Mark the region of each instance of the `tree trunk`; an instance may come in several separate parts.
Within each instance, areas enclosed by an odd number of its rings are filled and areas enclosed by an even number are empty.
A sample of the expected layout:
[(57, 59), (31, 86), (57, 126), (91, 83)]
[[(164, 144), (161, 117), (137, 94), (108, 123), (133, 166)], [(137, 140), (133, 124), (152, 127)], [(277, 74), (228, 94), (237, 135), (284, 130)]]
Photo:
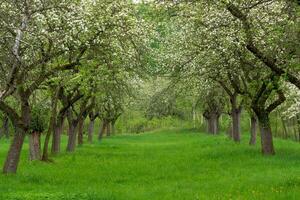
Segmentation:
[(233, 140), (236, 142), (240, 142), (240, 122), (241, 110), (239, 109), (234, 109), (231, 115), (232, 117), (232, 132)]
[(88, 142), (91, 143), (93, 142), (93, 136), (94, 128), (95, 120), (90, 120), (88, 131)]
[(60, 116), (59, 116), (56, 123), (53, 131), (52, 144), (51, 153), (53, 154), (57, 154), (59, 153), (61, 148), (60, 149), (61, 138), (62, 130), (63, 132), (64, 117)]
[(3, 130), (2, 128), (3, 132), (3, 133), (6, 139), (9, 139), (10, 134), (9, 133), (9, 119), (7, 115), (5, 115), (3, 121)]
[(281, 120), (283, 128), (283, 138), (286, 139), (288, 138), (288, 133), (287, 129), (286, 124), (283, 118), (281, 116)]
[(71, 121), (73, 122), (69, 122), (68, 139), (67, 150), (66, 148), (67, 152), (73, 152), (75, 151), (76, 143), (76, 132), (78, 131), (76, 131), (78, 124), (78, 122), (74, 120)]
[(116, 128), (115, 130), (115, 125), (116, 121), (115, 120), (111, 122), (111, 131), (112, 135), (115, 135), (116, 131), (115, 133)]
[(5, 163), (4, 162), (3, 173), (5, 174), (12, 173), (16, 173), (19, 161), (22, 148), (24, 141), (24, 140), (26, 133), (24, 130), (17, 128), (8, 152)]
[(31, 112), (28, 100), (29, 96), (25, 95), (21, 88), (20, 87), (19, 92), (21, 103), (21, 117), (20, 119), (22, 123), (17, 125), (17, 121), (12, 120), (16, 128), (14, 137), (9, 149), (3, 169), (3, 173), (5, 174), (12, 173), (16, 173), (19, 161), (22, 148), (26, 134), (26, 132), (28, 129), (30, 124), (31, 116)]
[(108, 137), (111, 136), (111, 124), (109, 121), (106, 126), (107, 126), (106, 129), (106, 134)]
[(41, 133), (35, 132), (36, 131), (32, 132), (29, 136), (29, 159), (32, 160), (39, 160), (41, 159), (41, 155), (40, 144), (41, 143), (40, 138)]
[(227, 135), (230, 137), (228, 138), (232, 138), (233, 137), (232, 132), (232, 123), (229, 123), (227, 130)]
[(218, 134), (219, 130), (218, 131), (219, 123), (219, 116), (215, 113), (210, 113), (208, 119), (207, 117), (208, 125), (208, 133), (213, 134)]
[(262, 153), (265, 155), (274, 155), (275, 153), (273, 142), (272, 132), (271, 129), (270, 122), (268, 114), (261, 114), (263, 115), (259, 115), (258, 118), (261, 133), (261, 137)]
[(237, 98), (237, 94), (235, 93), (230, 96), (231, 109), (232, 127), (232, 137), (235, 142), (240, 142), (240, 121), (241, 111), (241, 107), (238, 107)]
[(81, 117), (78, 124), (78, 145), (83, 145), (83, 135), (84, 123), (84, 119)]
[(51, 133), (55, 134), (55, 123), (57, 119), (57, 107), (59, 91), (60, 88), (57, 88), (55, 93), (52, 97), (51, 108), (52, 109), (51, 114), (50, 120), (48, 128), (45, 139), (44, 144), (42, 158), (41, 160), (44, 161), (49, 161), (48, 154), (48, 148), (51, 135)]
[(102, 123), (101, 127), (100, 127), (98, 136), (98, 140), (101, 140), (103, 137), (105, 131), (107, 127), (107, 125), (105, 124), (107, 124), (105, 120), (103, 120)]
[(249, 145), (254, 145), (256, 144), (257, 128), (257, 120), (255, 116), (252, 116), (251, 119), (251, 133), (250, 138)]

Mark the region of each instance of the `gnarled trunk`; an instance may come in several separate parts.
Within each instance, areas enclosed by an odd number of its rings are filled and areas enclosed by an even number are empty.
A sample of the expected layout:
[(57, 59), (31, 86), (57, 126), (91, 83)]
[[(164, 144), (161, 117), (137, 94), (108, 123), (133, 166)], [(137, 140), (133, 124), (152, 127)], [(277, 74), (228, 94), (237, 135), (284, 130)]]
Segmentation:
[(257, 128), (257, 120), (255, 116), (252, 116), (251, 119), (251, 133), (250, 138), (249, 145), (254, 145), (256, 144)]
[(40, 160), (41, 158), (41, 154), (40, 145), (41, 147), (40, 142), (41, 144), (40, 137), (41, 133), (37, 132), (36, 133), (35, 131), (30, 134), (29, 135), (29, 159), (32, 160)]
[(89, 126), (88, 129), (88, 142), (91, 143), (93, 142), (93, 136), (94, 128), (95, 120), (90, 120)]

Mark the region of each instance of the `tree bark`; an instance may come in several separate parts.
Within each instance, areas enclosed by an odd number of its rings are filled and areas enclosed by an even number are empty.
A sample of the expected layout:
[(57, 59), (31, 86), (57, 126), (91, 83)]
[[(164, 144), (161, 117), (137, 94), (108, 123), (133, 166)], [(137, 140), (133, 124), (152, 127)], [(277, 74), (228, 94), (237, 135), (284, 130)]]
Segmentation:
[(231, 117), (232, 115), (232, 132), (233, 140), (236, 142), (240, 142), (240, 121), (241, 111), (240, 109), (237, 109), (233, 110)]
[(101, 140), (103, 137), (105, 130), (106, 132), (107, 124), (107, 123), (104, 119), (102, 122), (101, 128), (100, 126), (98, 137), (98, 140)]
[(40, 137), (41, 133), (35, 132), (36, 131), (32, 132), (29, 136), (29, 159), (32, 160), (40, 160), (41, 158), (41, 153), (40, 144), (41, 142)]
[(88, 129), (88, 142), (91, 143), (93, 142), (93, 136), (94, 128), (95, 120), (90, 120), (89, 126)]
[(11, 119), (16, 127), (15, 135), (11, 144), (4, 164), (3, 171), (4, 174), (12, 173), (16, 173), (20, 157), (21, 152), (25, 137), (29, 127), (31, 118), (30, 112), (31, 112), (29, 104), (29, 96), (30, 94), (25, 93), (22, 87), (21, 86), (18, 90), (20, 96), (21, 106), (21, 117), (17, 119), (16, 119), (11, 116)]
[(76, 130), (78, 127), (78, 122), (76, 120), (72, 120), (73, 121), (69, 122), (68, 138), (68, 142), (66, 151), (69, 152), (73, 152), (75, 151), (76, 143), (76, 135), (77, 131)]
[(207, 117), (206, 116), (208, 127), (208, 133), (213, 134), (213, 135), (218, 134), (219, 130), (218, 131), (219, 125), (219, 115), (213, 112), (209, 113)]
[(55, 125), (53, 132), (52, 143), (51, 153), (53, 154), (57, 154), (60, 153), (61, 147), (60, 149), (61, 139), (61, 135), (63, 130), (64, 120), (64, 116), (58, 116), (58, 118)]
[(52, 109), (50, 120), (47, 132), (44, 143), (42, 158), (41, 160), (44, 161), (49, 161), (48, 154), (48, 148), (51, 135), (51, 133), (55, 134), (55, 123), (57, 119), (57, 109), (58, 97), (60, 89), (61, 88), (57, 88), (55, 93), (52, 97), (51, 107)]
[(255, 116), (251, 116), (251, 133), (250, 138), (249, 145), (254, 145), (256, 144), (257, 128), (257, 120)]
[(269, 117), (267, 113), (266, 114), (262, 114), (258, 116), (259, 125), (261, 133), (261, 137), (262, 153), (265, 155), (274, 155), (275, 153), (273, 142), (272, 132), (271, 129)]
[(25, 137), (26, 133), (23, 129), (17, 128), (8, 152), (5, 163), (3, 169), (3, 173), (5, 174), (12, 173), (16, 173), (20, 157), (21, 152)]
[(111, 136), (111, 124), (109, 121), (106, 126), (107, 126), (106, 129), (106, 134), (108, 137)]
[(9, 119), (7, 115), (5, 115), (3, 121), (2, 131), (3, 131), (2, 133), (3, 135), (0, 135), (0, 138), (4, 135), (7, 140), (8, 139), (9, 139), (10, 134), (9, 133)]
[(114, 119), (111, 123), (111, 131), (112, 135), (115, 135), (116, 133), (115, 129), (116, 131), (115, 126), (116, 121)]
[(84, 122), (84, 118), (82, 117), (81, 116), (78, 124), (78, 145), (83, 145), (83, 136)]
[(240, 142), (240, 120), (241, 112), (242, 108), (237, 105), (237, 93), (233, 93), (230, 97), (231, 109), (232, 127), (232, 137), (235, 142)]

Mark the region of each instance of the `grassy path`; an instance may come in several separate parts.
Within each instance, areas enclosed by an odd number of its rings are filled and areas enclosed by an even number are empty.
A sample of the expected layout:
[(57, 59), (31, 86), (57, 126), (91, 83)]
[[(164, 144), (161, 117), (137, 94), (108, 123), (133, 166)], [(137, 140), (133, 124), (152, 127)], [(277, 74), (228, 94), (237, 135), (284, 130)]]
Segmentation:
[[(40, 200), (47, 199), (53, 200), (58, 199), (73, 199), (138, 200), (143, 199), (156, 200), (171, 199), (169, 200), (225, 199), (300, 199), (300, 144), (289, 141), (275, 140), (277, 155), (273, 157), (261, 157), (259, 147), (249, 147), (245, 137), (242, 144), (234, 144), (224, 136), (213, 136), (187, 131), (174, 131), (170, 130), (139, 135), (115, 136), (94, 144), (81, 147), (73, 154), (64, 153), (55, 158), (55, 163), (49, 164), (27, 161), (27, 145), (24, 149), (18, 174), (14, 176), (6, 176), (0, 175), (0, 199)], [(8, 144), (1, 141), (0, 146), (0, 162), (3, 163), (4, 158)]]

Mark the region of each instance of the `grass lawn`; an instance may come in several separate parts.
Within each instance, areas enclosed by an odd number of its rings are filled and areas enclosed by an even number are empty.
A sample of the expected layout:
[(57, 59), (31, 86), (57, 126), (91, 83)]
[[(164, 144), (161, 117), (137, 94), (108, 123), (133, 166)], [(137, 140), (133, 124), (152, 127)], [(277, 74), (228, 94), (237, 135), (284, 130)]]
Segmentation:
[[(248, 136), (244, 135), (242, 144), (235, 144), (224, 136), (212, 136), (191, 131), (168, 130), (136, 135), (125, 135), (106, 138), (100, 143), (96, 142), (92, 145), (87, 144), (78, 148), (74, 154), (63, 153), (54, 158), (54, 163), (31, 162), (27, 161), (28, 153), (28, 145), (24, 146), (22, 157), (17, 175), (4, 176), (0, 174), (0, 199), (41, 200), (48, 199), (52, 200), (71, 199), (77, 200), (86, 199), (95, 200), (99, 199), (108, 200), (118, 199), (127, 200), (143, 199), (156, 200), (171, 199), (169, 200), (224, 199), (300, 199), (300, 144), (291, 141), (275, 140), (276, 156), (264, 157), (260, 154), (260, 146), (248, 147)], [(0, 161), (2, 165), (8, 146), (8, 142), (0, 141)], [(66, 143), (66, 137), (64, 139), (63, 149)]]

